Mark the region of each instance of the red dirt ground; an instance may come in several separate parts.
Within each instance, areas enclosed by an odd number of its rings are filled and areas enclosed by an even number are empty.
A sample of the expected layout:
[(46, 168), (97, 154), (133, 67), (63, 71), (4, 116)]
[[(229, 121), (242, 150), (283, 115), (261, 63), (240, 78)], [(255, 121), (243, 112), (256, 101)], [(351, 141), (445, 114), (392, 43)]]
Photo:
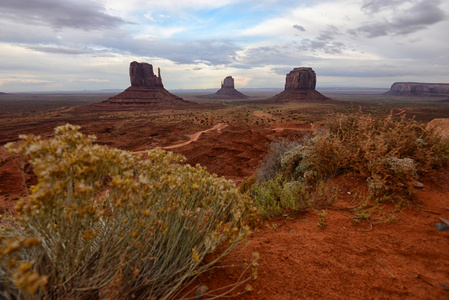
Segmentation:
[[(393, 205), (388, 205), (383, 209), (395, 213), (399, 220), (371, 225), (367, 222), (355, 225), (350, 218), (351, 214), (346, 208), (354, 206), (349, 202), (354, 192), (360, 188), (356, 179), (348, 177), (337, 178), (334, 182), (339, 188), (339, 201), (327, 210), (325, 221), (327, 225), (324, 229), (316, 224), (321, 220), (318, 211), (311, 211), (290, 220), (267, 221), (256, 229), (249, 239), (249, 245), (233, 258), (251, 261), (252, 253), (257, 251), (260, 255), (258, 273), (258, 279), (249, 281), (254, 291), (237, 296), (244, 291), (245, 284), (233, 294), (236, 299), (449, 299), (449, 293), (439, 283), (449, 286), (449, 231), (441, 232), (435, 229), (440, 217), (449, 218), (449, 172), (436, 172), (427, 176), (423, 180), (425, 187), (417, 195), (419, 206), (398, 211)], [(219, 269), (202, 278), (199, 282), (213, 289), (230, 284), (238, 279), (239, 274), (237, 270), (229, 269)]]
[[(449, 286), (449, 231), (440, 232), (434, 228), (441, 217), (449, 219), (449, 171), (441, 171), (422, 175), (421, 180), (425, 187), (417, 193), (415, 205), (410, 208), (399, 210), (392, 205), (385, 205), (384, 211), (391, 215), (395, 215), (399, 220), (371, 225), (368, 221), (354, 225), (349, 208), (355, 206), (351, 201), (356, 191), (363, 191), (364, 181), (346, 176), (334, 179), (332, 183), (339, 188), (339, 200), (331, 207), (326, 210), (325, 228), (317, 226), (321, 217), (313, 210), (301, 215), (286, 216), (280, 220), (266, 221), (258, 225), (250, 237), (247, 247), (232, 256), (236, 264), (251, 261), (252, 253), (259, 252), (258, 279), (249, 281), (254, 291), (241, 294), (246, 284), (234, 290), (232, 295), (237, 299), (449, 299), (449, 292), (439, 284)], [(267, 144), (278, 137), (301, 138), (311, 127), (307, 124), (284, 124), (284, 130), (273, 130), (267, 127), (231, 123), (224, 128), (203, 133), (197, 141), (172, 150), (186, 156), (189, 164), (199, 163), (207, 167), (209, 171), (233, 180), (237, 183), (253, 174), (266, 152)], [(83, 125), (83, 132), (97, 135), (99, 143), (133, 151), (177, 144), (188, 140), (189, 136), (209, 127), (179, 123), (162, 125), (143, 120), (130, 120), (118, 115), (98, 122), (99, 116), (92, 114), (91, 118), (82, 118), (76, 113), (77, 123)], [(15, 202), (14, 198), (25, 194), (17, 158), (9, 156), (2, 147), (0, 153), (0, 208), (13, 207)], [(54, 127), (76, 118), (58, 113), (47, 118), (23, 120), (16, 124), (6, 123), (0, 126), (0, 143), (15, 140), (20, 133), (37, 133), (47, 137), (51, 136)], [(199, 279), (199, 283), (207, 285), (211, 290), (236, 282), (242, 268), (215, 269)]]

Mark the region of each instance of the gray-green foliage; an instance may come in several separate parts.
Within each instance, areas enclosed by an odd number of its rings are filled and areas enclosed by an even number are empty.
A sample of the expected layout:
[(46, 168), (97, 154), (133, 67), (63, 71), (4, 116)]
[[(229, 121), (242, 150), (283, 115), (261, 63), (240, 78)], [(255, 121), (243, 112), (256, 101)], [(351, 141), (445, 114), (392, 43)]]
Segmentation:
[[(183, 164), (183, 157), (158, 149), (147, 152), (147, 158), (116, 149), (93, 144), (94, 137), (87, 137), (81, 134), (76, 126), (67, 125), (56, 128), (56, 138), (47, 141), (33, 136), (24, 136), (22, 144), (9, 146), (10, 151), (20, 154), (30, 163), (38, 179), (37, 185), (31, 187), (31, 195), (17, 204), (18, 215), (7, 229), (15, 232), (15, 240), (21, 241), (28, 237), (36, 237), (42, 243), (30, 250), (26, 247), (8, 252), (8, 245), (17, 245), (16, 241), (2, 238), (1, 250), (8, 254), (1, 262), (0, 285), (8, 285), (10, 296), (15, 297), (66, 299), (89, 299), (104, 298), (111, 299), (152, 298), (165, 299), (175, 297), (182, 287), (195, 277), (209, 269), (218, 261), (244, 240), (249, 231), (242, 217), (251, 213), (253, 209), (251, 199), (240, 194), (232, 183), (209, 173), (202, 167)], [(29, 286), (30, 270), (36, 271), (47, 279), (45, 288), (33, 289), (31, 294), (22, 293)], [(204, 257), (221, 246), (221, 254), (207, 264), (203, 262)], [(24, 268), (14, 262), (14, 256), (18, 261), (33, 261), (32, 267)]]

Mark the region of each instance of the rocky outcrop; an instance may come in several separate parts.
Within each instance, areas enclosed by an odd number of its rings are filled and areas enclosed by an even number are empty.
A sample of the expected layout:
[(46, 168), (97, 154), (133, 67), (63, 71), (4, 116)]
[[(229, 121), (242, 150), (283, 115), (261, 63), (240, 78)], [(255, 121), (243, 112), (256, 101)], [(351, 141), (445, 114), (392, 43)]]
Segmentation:
[(449, 138), (449, 119), (447, 118), (437, 118), (439, 119), (434, 119), (429, 122), (426, 127), (428, 129), (432, 129), (443, 138)]
[(294, 68), (286, 77), (285, 90), (295, 89), (306, 90), (315, 90), (316, 84), (316, 74), (312, 68), (306, 67), (300, 67), (298, 68)]
[(389, 91), (385, 93), (386, 95), (401, 96), (445, 96), (449, 95), (449, 84), (441, 83), (427, 83), (405, 82), (394, 82)]
[(316, 84), (316, 74), (312, 68), (306, 67), (293, 68), (294, 69), (286, 75), (286, 80), (285, 87), (284, 91), (274, 96), (273, 99), (278, 102), (301, 101), (309, 101), (320, 102), (329, 100), (331, 99), (327, 97), (315, 90)]
[(158, 68), (158, 77), (154, 74), (152, 65), (147, 63), (139, 63), (134, 61), (130, 63), (129, 71), (131, 86), (159, 87), (163, 88), (162, 80), (160, 74), (160, 68)]
[(227, 76), (224, 80), (221, 85), (221, 88), (235, 88), (234, 85), (234, 80), (232, 76)]
[(174, 108), (194, 106), (198, 104), (187, 101), (169, 92), (164, 88), (161, 77), (159, 67), (157, 76), (154, 74), (152, 65), (147, 63), (139, 63), (134, 61), (130, 63), (129, 72), (131, 86), (123, 92), (104, 101), (103, 103), (109, 104), (132, 105), (144, 105), (156, 108)]
[(234, 80), (232, 76), (227, 76), (223, 81), (221, 84), (221, 89), (219, 90), (214, 94), (210, 95), (198, 96), (198, 98), (215, 99), (246, 99), (250, 97), (248, 96), (243, 94), (235, 89), (234, 84)]

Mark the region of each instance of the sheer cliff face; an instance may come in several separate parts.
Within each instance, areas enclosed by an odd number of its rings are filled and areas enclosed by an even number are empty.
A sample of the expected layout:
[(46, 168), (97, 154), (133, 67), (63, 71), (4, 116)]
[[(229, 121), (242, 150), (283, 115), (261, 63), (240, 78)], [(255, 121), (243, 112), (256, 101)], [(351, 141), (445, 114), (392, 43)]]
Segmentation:
[(449, 95), (449, 84), (424, 83), (404, 82), (395, 82), (390, 89), (386, 94), (390, 95), (403, 96), (436, 96), (440, 95), (442, 96)]
[(232, 76), (227, 76), (222, 83), (222, 88), (235, 88), (234, 85), (234, 80)]
[(158, 77), (154, 74), (152, 65), (147, 63), (139, 63), (134, 61), (130, 64), (129, 71), (131, 86), (159, 87), (163, 88), (162, 80), (160, 74), (160, 70), (158, 67)]
[(306, 67), (298, 67), (300, 68), (295, 68), (286, 76), (286, 80), (285, 87), (284, 91), (274, 96), (273, 99), (277, 102), (288, 102), (292, 101), (313, 102), (321, 102), (331, 100), (317, 91), (315, 90), (316, 84), (316, 74), (312, 68)]
[(158, 69), (158, 77), (154, 74), (152, 65), (147, 63), (139, 63), (134, 61), (130, 63), (129, 71), (131, 86), (121, 93), (106, 100), (102, 103), (124, 105), (144, 105), (151, 108), (157, 109), (164, 108), (162, 109), (173, 108), (188, 107), (198, 105), (195, 103), (187, 101), (167, 91), (163, 86), (160, 74), (160, 69)]
[(312, 68), (300, 67), (301, 68), (296, 68), (292, 70), (289, 74), (287, 74), (285, 86), (285, 90), (297, 89), (304, 90), (315, 90), (316, 84), (316, 74)]

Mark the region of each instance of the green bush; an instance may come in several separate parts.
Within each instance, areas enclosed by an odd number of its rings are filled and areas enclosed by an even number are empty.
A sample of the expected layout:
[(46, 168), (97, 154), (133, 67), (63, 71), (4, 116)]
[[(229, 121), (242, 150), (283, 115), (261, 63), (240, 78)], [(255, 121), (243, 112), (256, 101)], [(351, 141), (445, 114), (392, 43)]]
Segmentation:
[[(231, 182), (208, 173), (200, 166), (193, 167), (182, 163), (184, 158), (159, 149), (148, 151), (145, 159), (125, 151), (93, 144), (94, 137), (81, 135), (77, 126), (67, 125), (55, 128), (56, 138), (44, 141), (34, 136), (22, 136), (22, 142), (16, 146), (8, 145), (9, 150), (22, 155), (31, 166), (39, 182), (30, 188), (30, 195), (16, 204), (18, 215), (11, 221), (10, 226), (2, 228), (0, 282), (10, 296), (17, 297), (64, 299), (114, 299), (149, 298), (168, 299), (177, 296), (182, 287), (200, 274), (208, 270), (236, 246), (245, 239), (249, 231), (242, 218), (253, 213), (251, 198), (240, 194)], [(204, 256), (218, 249), (220, 254), (212, 262), (204, 263)], [(41, 243), (32, 247), (22, 246), (30, 238), (36, 238)]]
[(317, 189), (313, 190), (302, 181), (287, 181), (282, 174), (279, 174), (273, 179), (253, 185), (252, 189), (250, 193), (254, 200), (254, 204), (264, 218), (276, 218), (286, 213), (292, 213), (296, 214), (305, 212), (309, 208), (323, 208), (332, 204), (335, 200), (333, 196), (331, 196), (328, 190), (320, 185), (319, 184)]

